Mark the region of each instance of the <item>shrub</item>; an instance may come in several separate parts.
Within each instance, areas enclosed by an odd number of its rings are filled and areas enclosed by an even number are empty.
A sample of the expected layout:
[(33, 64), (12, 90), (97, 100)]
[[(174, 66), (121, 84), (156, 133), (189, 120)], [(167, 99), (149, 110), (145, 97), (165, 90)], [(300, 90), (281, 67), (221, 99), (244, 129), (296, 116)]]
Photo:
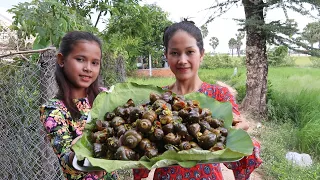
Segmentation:
[(225, 54), (223, 55), (219, 55), (211, 56), (208, 54), (207, 53), (204, 57), (203, 63), (201, 66), (202, 68), (207, 69), (225, 68), (229, 68), (238, 67), (242, 66), (242, 60), (241, 58), (231, 57), (230, 56)]
[(268, 115), (269, 119), (273, 121), (278, 123), (291, 122), (299, 129), (299, 133), (296, 134), (296, 136), (299, 141), (300, 142), (295, 144), (295, 147), (301, 151), (309, 153), (314, 153), (320, 156), (320, 135), (318, 132), (320, 128), (320, 98), (317, 91), (305, 90), (303, 92), (290, 94), (277, 92), (272, 94), (273, 100), (268, 102)]
[(311, 61), (312, 67), (319, 68), (320, 68), (320, 58), (318, 57), (309, 57), (310, 61)]
[(295, 64), (295, 60), (294, 58), (289, 56), (288, 52), (288, 48), (285, 46), (280, 46), (272, 50), (268, 51), (268, 64), (271, 66), (294, 66)]

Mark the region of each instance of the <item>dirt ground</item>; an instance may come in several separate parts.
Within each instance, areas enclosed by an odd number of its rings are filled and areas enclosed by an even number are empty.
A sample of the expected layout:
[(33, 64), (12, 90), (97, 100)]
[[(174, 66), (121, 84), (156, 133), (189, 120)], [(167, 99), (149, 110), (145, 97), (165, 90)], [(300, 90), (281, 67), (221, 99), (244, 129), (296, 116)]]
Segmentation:
[[(171, 68), (156, 68), (152, 69), (152, 76), (155, 77), (174, 77), (174, 75), (170, 69)], [(149, 69), (140, 69), (136, 71), (135, 70), (135, 75), (139, 77), (149, 77)]]

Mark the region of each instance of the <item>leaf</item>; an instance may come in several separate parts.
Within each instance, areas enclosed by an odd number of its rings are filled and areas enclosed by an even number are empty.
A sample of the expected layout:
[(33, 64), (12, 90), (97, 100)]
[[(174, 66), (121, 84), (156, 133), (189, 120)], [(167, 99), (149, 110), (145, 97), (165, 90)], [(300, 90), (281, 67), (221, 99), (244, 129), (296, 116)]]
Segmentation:
[(220, 102), (212, 98), (210, 98), (204, 94), (203, 93), (195, 92), (196, 93), (192, 93), (185, 96), (188, 99), (193, 100), (195, 99), (199, 101), (202, 108), (208, 108), (212, 111), (213, 117), (224, 120), (225, 127), (229, 129), (230, 127), (231, 129), (233, 119), (232, 110), (232, 106), (230, 102)]
[(114, 89), (111, 93), (105, 92), (100, 93), (96, 98), (93, 104), (92, 110), (91, 111), (91, 115), (93, 119), (103, 119), (106, 112), (110, 112), (113, 111), (117, 106), (125, 104), (131, 97), (135, 103), (136, 104), (141, 104), (147, 102), (149, 99), (149, 95), (151, 92), (162, 93), (165, 91), (158, 87), (150, 85), (139, 85), (135, 83), (120, 83), (115, 85)]
[[(232, 150), (232, 151), (239, 152), (246, 154), (251, 154), (253, 150), (253, 144), (251, 139), (247, 132), (241, 129), (229, 129), (228, 132), (227, 141), (226, 146)], [(250, 147), (252, 148), (249, 148)]]
[(186, 95), (186, 99), (198, 100), (201, 107), (205, 107), (210, 109), (215, 117), (223, 119), (229, 131), (227, 139), (226, 149), (213, 152), (206, 150), (198, 150), (194, 149), (176, 152), (177, 151), (167, 151), (160, 155), (151, 159), (143, 157), (138, 161), (130, 161), (110, 160), (93, 158), (93, 153), (92, 146), (88, 140), (90, 131), (95, 125), (95, 121), (99, 119), (104, 119), (104, 115), (108, 112), (112, 111), (117, 107), (126, 103), (129, 98), (133, 99), (136, 104), (144, 103), (149, 101), (149, 96), (150, 92), (161, 93), (165, 92), (159, 87), (151, 85), (141, 85), (134, 83), (119, 83), (121, 84), (116, 84), (112, 92), (103, 92), (98, 95), (95, 100), (90, 114), (92, 119), (86, 126), (82, 138), (72, 147), (78, 159), (82, 160), (86, 157), (93, 166), (97, 166), (102, 168), (109, 172), (118, 169), (128, 169), (145, 167), (149, 169), (154, 168), (165, 167), (178, 164), (184, 167), (191, 167), (198, 163), (208, 163), (227, 162), (239, 160), (244, 156), (251, 154), (253, 146), (249, 136), (244, 130), (235, 130), (231, 128), (232, 120), (232, 108), (230, 103), (222, 103), (201, 93), (193, 93)]

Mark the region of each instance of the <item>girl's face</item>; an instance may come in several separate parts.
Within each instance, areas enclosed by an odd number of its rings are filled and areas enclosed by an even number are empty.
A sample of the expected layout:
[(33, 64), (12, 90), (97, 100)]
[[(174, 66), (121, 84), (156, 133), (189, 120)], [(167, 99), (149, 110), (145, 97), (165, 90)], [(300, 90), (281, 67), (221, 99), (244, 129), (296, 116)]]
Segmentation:
[(62, 54), (58, 54), (58, 62), (61, 67), (63, 67), (64, 74), (65, 74), (67, 79), (71, 82), (73, 86), (72, 91), (79, 90), (82, 92), (86, 92), (84, 90), (90, 86), (97, 78), (99, 74), (100, 69), (101, 55), (101, 50), (99, 46), (96, 42), (92, 41), (78, 41), (74, 46), (72, 50), (69, 55), (64, 58)]
[(165, 54), (169, 65), (171, 70), (175, 75), (177, 80), (182, 81), (189, 80), (194, 78), (198, 76), (198, 70), (203, 59), (204, 52), (200, 52), (199, 48), (197, 45), (196, 39), (188, 33), (184, 31), (178, 29), (168, 42), (167, 53)]

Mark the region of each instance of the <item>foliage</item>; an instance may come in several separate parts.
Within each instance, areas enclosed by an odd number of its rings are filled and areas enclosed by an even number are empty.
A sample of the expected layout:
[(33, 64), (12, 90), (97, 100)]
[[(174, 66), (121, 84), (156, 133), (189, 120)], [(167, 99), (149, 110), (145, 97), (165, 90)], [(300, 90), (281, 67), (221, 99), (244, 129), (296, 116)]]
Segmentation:
[(229, 42), (228, 43), (229, 49), (231, 50), (232, 54), (233, 57), (233, 50), (237, 48), (237, 40), (234, 38), (230, 38)]
[(240, 57), (240, 52), (242, 44), (243, 44), (242, 41), (245, 36), (245, 33), (243, 31), (239, 31), (236, 35), (236, 46), (238, 57)]
[(241, 59), (237, 58), (233, 58), (228, 55), (216, 55), (212, 56), (208, 54), (207, 53), (204, 57), (203, 63), (202, 63), (201, 67), (205, 69), (209, 69), (224, 68), (229, 68), (238, 67), (242, 65)]
[(146, 57), (150, 54), (152, 55), (153, 59), (158, 58), (159, 60), (163, 53), (162, 40), (162, 35), (165, 28), (171, 23), (168, 19), (168, 14), (164, 12), (161, 8), (155, 5), (147, 5), (141, 6), (137, 5), (128, 7), (125, 14), (115, 14), (110, 18), (109, 23), (104, 36), (103, 37), (107, 44), (107, 49), (112, 51), (121, 52), (125, 52), (129, 58), (128, 65), (130, 67), (135, 67), (136, 59), (140, 56)]
[[(239, 24), (244, 28), (240, 29), (246, 31), (247, 39), (246, 50), (247, 58), (246, 63), (248, 71), (247, 83), (247, 93), (251, 96), (246, 96), (246, 100), (243, 104), (243, 108), (250, 113), (261, 118), (265, 118), (267, 113), (266, 96), (266, 91), (268, 75), (268, 63), (266, 57), (266, 46), (267, 42), (277, 45), (285, 45), (290, 49), (296, 51), (320, 56), (320, 51), (307, 45), (297, 38), (292, 37), (298, 32), (297, 24), (294, 20), (289, 18), (287, 11), (289, 9), (304, 15), (309, 15), (311, 14), (309, 10), (314, 11), (320, 13), (320, 0), (270, 0), (266, 1), (262, 0), (225, 0), (221, 1), (217, 1), (209, 8), (212, 13), (206, 23), (213, 21), (216, 17), (220, 16), (229, 10), (233, 5), (244, 5), (245, 19), (238, 19)], [(281, 22), (280, 20), (272, 21), (268, 23), (265, 20), (269, 10), (275, 9), (276, 8), (282, 8), (286, 18), (286, 22)], [(301, 50), (302, 47), (305, 50)]]
[[(307, 24), (305, 28), (304, 28), (301, 36), (302, 40), (307, 40), (311, 47), (313, 47), (314, 43), (320, 42), (320, 21), (318, 22), (314, 22)], [(320, 49), (320, 45), (319, 43), (319, 47)]]
[[(208, 31), (207, 24), (205, 24), (200, 27), (203, 37), (203, 39), (206, 38), (209, 32)], [(212, 46), (211, 43), (210, 45)], [(215, 49), (214, 47), (213, 49)]]
[(319, 68), (320, 68), (320, 58), (316, 57), (311, 57), (313, 56), (309, 57), (312, 64), (312, 67)]
[(211, 37), (209, 41), (211, 42), (209, 44), (213, 49), (214, 52), (216, 48), (219, 44), (219, 39), (216, 37)]
[(94, 27), (97, 27), (98, 22), (100, 21), (102, 16), (104, 16), (108, 15), (112, 16), (115, 14), (125, 14), (127, 10), (128, 7), (137, 5), (140, 0), (94, 0), (90, 1), (84, 0), (58, 0), (58, 1), (74, 10), (80, 15), (84, 17), (86, 17), (92, 20), (93, 21), (92, 17), (91, 16), (92, 11), (95, 11), (99, 13), (96, 20), (95, 21)]
[[(270, 10), (277, 9), (282, 9), (287, 19), (284, 22), (279, 20), (272, 21), (268, 23), (262, 20), (254, 20), (255, 16), (258, 16), (261, 12), (258, 11), (251, 14), (245, 19), (237, 19), (240, 25), (243, 25), (243, 30), (250, 26), (255, 28), (257, 30), (262, 31), (267, 40), (270, 44), (279, 45), (277, 46), (284, 45), (290, 49), (294, 50), (298, 52), (305, 53), (312, 55), (316, 55), (320, 56), (320, 52), (310, 46), (306, 45), (301, 39), (300, 37), (293, 37), (294, 34), (298, 33), (297, 23), (292, 19), (290, 19), (287, 11), (291, 10), (305, 16), (312, 16), (312, 12), (320, 13), (319, 7), (320, 3), (318, 0), (311, 0), (307, 1), (303, 0), (273, 0), (265, 1), (259, 0), (255, 1), (247, 0), (243, 1), (237, 0), (226, 0), (218, 2), (214, 5), (209, 8), (215, 10), (208, 20), (207, 23), (211, 22), (217, 17), (228, 11), (234, 4), (241, 5), (241, 3), (251, 3), (257, 7), (261, 7), (263, 10), (264, 18)], [(303, 48), (304, 50), (299, 49)]]
[(295, 61), (294, 58), (290, 57), (288, 53), (288, 48), (285, 46), (280, 46), (268, 51), (268, 64), (272, 66), (293, 66)]
[(319, 128), (320, 120), (320, 110), (316, 107), (320, 106), (319, 95), (319, 90), (304, 90), (299, 93), (294, 93), (290, 94), (283, 92), (276, 91), (272, 94), (273, 100), (268, 102), (268, 113), (269, 119), (278, 122), (291, 122), (295, 124), (299, 131), (297, 135), (296, 135), (299, 142), (295, 144), (297, 149), (303, 152), (320, 154), (319, 134), (315, 132), (317, 132)]
[(26, 39), (35, 38), (33, 46), (33, 49), (38, 49), (42, 48), (47, 47), (51, 45), (58, 47), (61, 39), (64, 34), (69, 31), (76, 30), (82, 30), (94, 32), (97, 30), (92, 27), (88, 19), (77, 14), (76, 11), (69, 8), (54, 0), (35, 0), (28, 2), (20, 3), (7, 11), (14, 14), (14, 21), (11, 28), (14, 30), (19, 30), (21, 33), (21, 38)]

